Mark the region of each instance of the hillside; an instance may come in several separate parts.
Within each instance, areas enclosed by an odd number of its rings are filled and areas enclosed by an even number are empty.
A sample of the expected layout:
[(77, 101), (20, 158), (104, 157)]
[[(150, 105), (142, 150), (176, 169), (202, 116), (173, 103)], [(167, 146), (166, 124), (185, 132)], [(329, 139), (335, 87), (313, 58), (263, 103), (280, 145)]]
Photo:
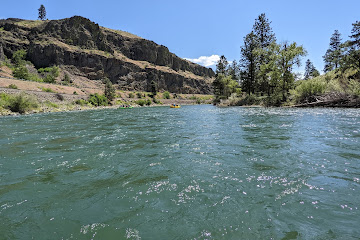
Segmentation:
[(80, 84), (90, 84), (94, 80), (100, 80), (107, 76), (119, 89), (126, 90), (150, 91), (152, 82), (156, 83), (158, 90), (176, 93), (207, 94), (211, 93), (211, 84), (215, 73), (210, 69), (206, 68), (178, 57), (169, 51), (166, 47), (123, 31), (104, 28), (86, 18), (75, 16), (67, 19), (44, 21), (34, 21), (18, 19), (12, 19), (0, 20), (0, 61), (6, 58), (11, 59), (14, 53), (21, 49), (27, 50), (26, 60), (33, 65), (34, 70), (54, 66), (59, 66), (60, 76), (56, 81), (60, 81), (65, 74), (70, 76), (71, 81)]

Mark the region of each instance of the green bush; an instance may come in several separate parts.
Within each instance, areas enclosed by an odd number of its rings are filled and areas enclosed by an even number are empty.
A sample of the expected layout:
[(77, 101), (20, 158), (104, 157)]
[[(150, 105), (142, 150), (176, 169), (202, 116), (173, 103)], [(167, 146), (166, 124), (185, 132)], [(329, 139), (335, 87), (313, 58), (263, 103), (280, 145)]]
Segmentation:
[(170, 98), (170, 93), (167, 91), (166, 90), (163, 94), (163, 98), (166, 99), (170, 99), (171, 97)]
[(360, 97), (360, 82), (355, 80), (350, 80), (349, 84), (349, 88), (351, 92), (351, 94), (355, 96)]
[(27, 80), (39, 82), (43, 82), (43, 79), (38, 77), (36, 74), (29, 74), (29, 76)]
[(327, 85), (326, 81), (320, 78), (315, 78), (311, 79), (302, 81), (302, 83), (296, 87), (294, 92), (293, 93), (295, 96), (295, 101), (299, 103), (305, 101), (311, 101), (314, 96), (323, 94), (325, 92)]
[(150, 106), (152, 102), (150, 99), (145, 99), (147, 100), (144, 99), (140, 99), (142, 100), (137, 100), (135, 103), (141, 106), (148, 105), (146, 106)]
[(41, 88), (43, 90), (41, 91), (48, 92), (54, 93), (54, 91), (50, 88), (43, 88), (45, 87)]
[(55, 66), (51, 67), (41, 68), (38, 69), (38, 73), (51, 73), (53, 76), (58, 77), (59, 75), (59, 67)]
[(73, 93), (74, 95), (78, 95), (78, 94), (75, 90)]
[(56, 104), (52, 102), (48, 101), (47, 102), (46, 100), (45, 105), (52, 108), (57, 108), (60, 107)]
[(79, 99), (75, 101), (75, 104), (82, 105), (80, 106), (88, 105), (89, 102), (85, 100), (81, 99)]
[(140, 92), (138, 92), (136, 93), (137, 97), (137, 98), (141, 99), (143, 96)]
[(72, 81), (67, 73), (66, 75), (65, 73), (63, 80), (66, 84), (68, 84), (72, 83)]
[(0, 108), (8, 108), (10, 99), (10, 95), (5, 93), (0, 93)]
[(36, 99), (32, 96), (28, 95), (24, 93), (23, 93), (10, 97), (9, 102), (8, 108), (13, 112), (18, 112), (22, 114), (36, 108), (38, 108), (39, 105)]
[(146, 102), (146, 100), (140, 99), (142, 100), (137, 100), (135, 103), (141, 106), (144, 106)]
[(43, 80), (44, 82), (49, 83), (55, 83), (55, 77), (53, 75), (49, 74), (47, 75), (43, 78)]
[(97, 93), (93, 94), (91, 94), (89, 99), (89, 103), (90, 103), (94, 106), (107, 106), (108, 104), (108, 100), (104, 95), (100, 95)]
[(12, 60), (14, 64), (18, 67), (25, 64), (25, 58), (27, 54), (26, 50), (22, 49), (20, 49), (13, 53)]
[(10, 84), (8, 87), (8, 88), (13, 89), (18, 89), (18, 87), (14, 84)]
[(134, 94), (133, 93), (129, 93), (128, 96), (130, 98), (134, 98)]
[(16, 78), (22, 79), (29, 80), (30, 76), (28, 70), (25, 65), (21, 65), (17, 67), (16, 67), (13, 72), (13, 76)]

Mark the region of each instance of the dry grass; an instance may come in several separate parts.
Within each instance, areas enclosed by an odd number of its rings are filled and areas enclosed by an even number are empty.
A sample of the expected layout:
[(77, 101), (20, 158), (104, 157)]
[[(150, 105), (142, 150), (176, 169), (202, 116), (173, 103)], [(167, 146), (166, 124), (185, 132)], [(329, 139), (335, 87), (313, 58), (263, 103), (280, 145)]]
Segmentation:
[(125, 31), (111, 29), (103, 27), (101, 27), (101, 29), (115, 33), (126, 37), (131, 38), (142, 39), (142, 38), (138, 36)]
[(48, 20), (44, 21), (40, 20), (23, 20), (25, 21), (16, 22), (15, 24), (19, 26), (24, 27), (31, 28), (38, 27), (47, 23), (48, 22), (49, 22)]

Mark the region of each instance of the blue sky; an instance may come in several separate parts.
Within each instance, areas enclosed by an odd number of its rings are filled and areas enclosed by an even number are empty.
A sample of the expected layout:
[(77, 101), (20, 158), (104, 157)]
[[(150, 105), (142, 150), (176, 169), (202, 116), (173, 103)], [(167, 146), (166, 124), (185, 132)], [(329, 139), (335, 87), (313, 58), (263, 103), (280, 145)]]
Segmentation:
[[(196, 59), (202, 57), (198, 62), (203, 63), (215, 60), (217, 55), (225, 55), (229, 61), (240, 59), (240, 47), (243, 42), (243, 37), (250, 32), (255, 19), (260, 14), (264, 12), (270, 20), (278, 41), (294, 41), (304, 46), (308, 53), (303, 62), (308, 58), (312, 61), (318, 70), (323, 70), (323, 62), (322, 58), (328, 47), (330, 38), (335, 29), (339, 30), (345, 40), (351, 32), (352, 24), (359, 19), (360, 0), (304, 0), (300, 1), (288, 0), (188, 0), (117, 0), (88, 1), (80, 0), (30, 0), (2, 0), (0, 18), (14, 17), (28, 19), (37, 19), (37, 10), (41, 3), (45, 5), (48, 19), (59, 19), (79, 15), (86, 17), (102, 26), (110, 28), (124, 30), (168, 47), (170, 51), (183, 58)], [(298, 71), (303, 71), (304, 65)]]

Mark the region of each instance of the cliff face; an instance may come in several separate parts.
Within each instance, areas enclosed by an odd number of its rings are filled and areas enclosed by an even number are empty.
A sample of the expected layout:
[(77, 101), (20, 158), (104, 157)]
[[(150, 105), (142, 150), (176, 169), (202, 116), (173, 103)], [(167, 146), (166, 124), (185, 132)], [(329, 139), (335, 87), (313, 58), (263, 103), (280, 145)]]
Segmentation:
[(20, 49), (27, 49), (27, 60), (31, 61), (37, 68), (56, 65), (74, 75), (85, 77), (89, 79), (100, 79), (107, 76), (113, 83), (117, 83), (122, 88), (133, 90), (142, 90), (149, 91), (151, 81), (155, 81), (160, 89), (180, 93), (211, 93), (210, 83), (215, 74), (212, 70), (180, 58), (170, 52), (166, 47), (125, 32), (104, 28), (83, 17), (76, 16), (68, 19), (45, 21), (26, 21), (19, 19), (0, 20), (0, 57), (2, 48), (5, 55), (10, 58), (13, 52)]

